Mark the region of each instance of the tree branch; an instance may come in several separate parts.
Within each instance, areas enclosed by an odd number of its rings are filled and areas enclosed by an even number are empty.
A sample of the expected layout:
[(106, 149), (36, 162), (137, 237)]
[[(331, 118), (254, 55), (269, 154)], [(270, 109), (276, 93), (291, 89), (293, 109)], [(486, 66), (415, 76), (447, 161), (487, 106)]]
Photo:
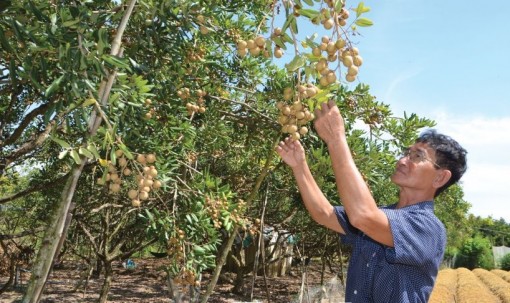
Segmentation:
[(5, 157), (5, 161), (4, 165), (7, 166), (11, 163), (16, 159), (28, 153), (38, 147), (42, 145), (53, 129), (57, 121), (51, 121), (47, 126), (45, 130), (32, 137), (32, 140), (26, 141), (21, 147), (14, 151), (9, 155)]
[(30, 123), (31, 121), (39, 115), (44, 113), (48, 108), (49, 107), (49, 103), (40, 106), (36, 108), (26, 115), (25, 117), (9, 138), (8, 136), (4, 142), (3, 141), (3, 146), (11, 144), (17, 140), (21, 135), (25, 129)]
[(68, 177), (68, 174), (67, 174), (49, 182), (43, 183), (41, 183), (37, 185), (16, 193), (8, 196), (0, 197), (0, 204), (3, 204), (14, 200), (28, 195), (34, 192), (35, 192), (52, 187), (57, 184), (60, 184), (64, 179)]
[(29, 230), (21, 232), (17, 234), (0, 234), (0, 241), (5, 240), (11, 240), (17, 238), (25, 237), (26, 236), (35, 234), (44, 230), (43, 229), (42, 227), (34, 230)]

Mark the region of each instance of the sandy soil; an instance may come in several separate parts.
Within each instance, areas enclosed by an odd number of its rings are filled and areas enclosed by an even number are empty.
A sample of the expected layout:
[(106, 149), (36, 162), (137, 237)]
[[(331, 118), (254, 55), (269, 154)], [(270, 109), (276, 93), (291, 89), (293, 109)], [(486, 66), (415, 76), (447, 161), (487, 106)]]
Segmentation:
[[(121, 302), (125, 303), (140, 302), (154, 303), (165, 302), (174, 302), (169, 296), (165, 281), (165, 272), (161, 269), (163, 265), (161, 259), (145, 259), (141, 260), (135, 260), (136, 268), (132, 270), (125, 269), (118, 263), (115, 267), (115, 276), (109, 296), (108, 302)], [(244, 291), (242, 295), (231, 293), (232, 286), (231, 282), (235, 275), (223, 274), (208, 302), (217, 303), (262, 302), (298, 302), (302, 279), (302, 270), (298, 267), (293, 267), (287, 277), (267, 278), (267, 290), (263, 277), (256, 277), (253, 289), (253, 300), (250, 300), (252, 287), (252, 277), (250, 276), (245, 279)], [(41, 303), (80, 302), (97, 302), (103, 279), (90, 280), (86, 289), (80, 288), (75, 291), (76, 286), (80, 280), (80, 275), (83, 271), (83, 266), (66, 262), (62, 268), (56, 269), (51, 273)], [(327, 282), (324, 287), (320, 288), (320, 265), (312, 263), (307, 269), (307, 276), (303, 302), (341, 302), (343, 298), (341, 285), (337, 278), (330, 272), (326, 272), (325, 282)], [(4, 303), (19, 302), (22, 296), (24, 288), (29, 277), (29, 273), (23, 273), (21, 277), (22, 286), (0, 295), (0, 302)], [(331, 300), (316, 299), (321, 290)], [(201, 292), (205, 291), (205, 287), (209, 276), (204, 274)], [(0, 277), (0, 286), (8, 280), (4, 277)]]

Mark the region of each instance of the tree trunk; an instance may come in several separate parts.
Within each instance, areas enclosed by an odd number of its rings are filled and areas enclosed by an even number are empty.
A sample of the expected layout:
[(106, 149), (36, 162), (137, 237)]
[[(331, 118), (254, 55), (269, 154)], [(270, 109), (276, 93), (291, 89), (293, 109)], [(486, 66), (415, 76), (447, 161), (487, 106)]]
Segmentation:
[(226, 261), (228, 254), (236, 236), (238, 232), (238, 227), (236, 226), (233, 230), (221, 254), (219, 259), (218, 259), (216, 267), (207, 288), (206, 293), (202, 297), (200, 303), (207, 303), (209, 297), (212, 293), (214, 288), (215, 287), (221, 272), (221, 270)]
[(62, 235), (57, 246), (57, 247), (54, 258), (55, 261), (54, 264), (59, 264), (63, 261), (61, 261), (61, 256), (59, 253), (61, 250), (66, 239), (69, 228), (72, 218), (72, 212), (75, 206), (75, 203), (71, 203), (71, 204), (68, 211), (64, 225)]
[(70, 177), (65, 185), (59, 204), (47, 229), (43, 240), (32, 269), (32, 275), (24, 297), (22, 301), (24, 303), (32, 303), (39, 302), (42, 292), (50, 271), (60, 238), (61, 238), (67, 215), (74, 193), (78, 181), (86, 161), (82, 161), (82, 164), (73, 168)]
[[(74, 166), (66, 183), (59, 202), (48, 227), (45, 232), (45, 235), (33, 266), (32, 273), (27, 290), (23, 298), (22, 303), (37, 303), (40, 299), (53, 262), (54, 256), (58, 253), (57, 249), (60, 240), (63, 235), (64, 227), (74, 193), (76, 188), (77, 182), (82, 172), (87, 159), (82, 155), (81, 163)], [(113, 41), (110, 55), (122, 56), (121, 41), (123, 33), (136, 3), (136, 0), (131, 0), (118, 27), (117, 33)], [(109, 74), (108, 78), (102, 81), (98, 94), (100, 98), (100, 104), (104, 106), (108, 103), (111, 88), (117, 73), (113, 72)], [(91, 136), (95, 135), (102, 121), (102, 116), (93, 111), (89, 121), (90, 125), (88, 135)]]
[[(202, 297), (200, 302), (203, 303), (207, 303), (207, 302), (215, 287), (221, 272), (221, 270), (226, 261), (229, 252), (234, 242), (236, 236), (239, 230), (239, 226), (235, 226), (221, 254), (214, 271), (205, 293)], [(254, 187), (245, 203), (249, 206), (255, 198), (259, 191), (262, 183), (265, 178), (270, 170), (270, 164), (275, 154), (273, 147), (279, 142), (279, 135), (278, 135), (270, 148), (266, 159), (266, 163), (260, 174), (257, 179)]]
[(100, 261), (105, 264), (104, 265), (105, 273), (104, 277), (104, 281), (100, 292), (99, 303), (103, 303), (107, 302), (109, 292), (111, 287), (111, 283), (113, 278), (113, 273), (112, 262), (110, 261)]
[(9, 263), (9, 277), (8, 281), (4, 284), (2, 288), (0, 288), (0, 294), (1, 294), (7, 291), (12, 285), (13, 287), (14, 277), (14, 276), (16, 273), (15, 261), (14, 260), (10, 258)]

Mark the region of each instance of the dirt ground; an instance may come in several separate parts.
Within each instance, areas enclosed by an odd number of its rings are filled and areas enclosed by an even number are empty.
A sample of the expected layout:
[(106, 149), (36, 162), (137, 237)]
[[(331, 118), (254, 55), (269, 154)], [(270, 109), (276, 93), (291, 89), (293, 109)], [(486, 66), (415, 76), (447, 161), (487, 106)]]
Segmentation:
[[(165, 264), (161, 259), (134, 259), (137, 268), (129, 270), (122, 267), (120, 263), (115, 265), (115, 275), (108, 301), (128, 303), (139, 302), (155, 303), (164, 302), (174, 302), (169, 296), (165, 281), (165, 274), (161, 267)], [(241, 295), (232, 293), (232, 286), (231, 282), (235, 275), (228, 274), (222, 275), (209, 302), (216, 303), (265, 302), (298, 302), (299, 295), (302, 283), (302, 267), (293, 267), (285, 277), (267, 278), (264, 284), (264, 277), (258, 276), (255, 280), (255, 284), (253, 288), (253, 300), (250, 300), (253, 280), (252, 276), (246, 277), (245, 282), (244, 293)], [(80, 302), (97, 302), (103, 279), (90, 280), (86, 289), (81, 288), (74, 290), (79, 282), (84, 267), (67, 262), (62, 267), (53, 271), (49, 278), (41, 303)], [(343, 288), (339, 280), (330, 271), (326, 271), (324, 288), (320, 286), (320, 265), (313, 262), (307, 267), (302, 302), (343, 302)], [(0, 295), (0, 302), (4, 303), (19, 302), (29, 277), (29, 273), (22, 273), (20, 286), (15, 289)], [(209, 276), (204, 274), (201, 292), (204, 292)], [(0, 288), (7, 281), (7, 277), (0, 277)], [(328, 297), (327, 301), (324, 297)]]

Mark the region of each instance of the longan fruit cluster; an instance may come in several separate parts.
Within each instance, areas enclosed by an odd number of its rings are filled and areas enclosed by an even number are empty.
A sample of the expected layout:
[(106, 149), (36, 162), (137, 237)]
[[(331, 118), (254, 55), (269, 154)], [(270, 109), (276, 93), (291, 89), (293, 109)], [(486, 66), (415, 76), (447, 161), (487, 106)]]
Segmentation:
[[(254, 39), (244, 40), (236, 38), (237, 44), (237, 54), (241, 57), (245, 57), (249, 53), (253, 56), (257, 56), (261, 54), (266, 58), (270, 58), (270, 54), (267, 48), (266, 39), (262, 36), (258, 36)], [(283, 33), (281, 27), (275, 27), (271, 35), (272, 40), (282, 36)], [(281, 58), (284, 53), (280, 46), (276, 45), (273, 51), (273, 56), (276, 58)]]
[(196, 19), (197, 23), (199, 26), (199, 32), (200, 30), (201, 34), (206, 35), (209, 33), (209, 28), (205, 25), (206, 23), (206, 18), (202, 15), (198, 15)]
[(246, 41), (244, 40), (238, 40), (237, 43), (237, 54), (241, 57), (245, 57), (248, 53), (249, 51), (250, 55), (251, 55), (255, 57), (261, 54), (265, 56), (264, 57), (268, 58), (269, 56), (269, 52), (266, 48), (266, 39), (262, 36), (258, 36), (254, 39), (250, 39)]
[[(225, 199), (214, 199), (206, 195), (205, 202), (205, 209), (208, 214), (212, 218), (214, 227), (218, 229), (222, 227), (221, 214), (224, 211), (229, 211), (229, 202)], [(239, 213), (238, 209), (242, 209), (245, 207), (245, 203), (242, 199), (238, 203), (237, 208), (233, 209), (231, 213), (231, 220), (237, 224), (241, 223), (242, 219)]]
[[(320, 22), (326, 30), (330, 30), (336, 24), (340, 26), (344, 26), (347, 25), (347, 19), (348, 19), (350, 15), (348, 10), (342, 7), (340, 11), (338, 12), (333, 11), (335, 10), (329, 10), (325, 8), (321, 9)], [(334, 9), (334, 4), (330, 5), (331, 2), (327, 2), (330, 9)], [(315, 23), (318, 23), (316, 19)]]
[(331, 39), (327, 36), (324, 36), (321, 38), (321, 42), (318, 47), (316, 47), (312, 50), (312, 54), (317, 57), (321, 57), (322, 53), (322, 52), (326, 52), (326, 57), (328, 62), (333, 62), (337, 60), (337, 55), (338, 51), (343, 49), (346, 45), (346, 41), (339, 37), (336, 41)]
[(359, 54), (359, 50), (355, 47), (346, 47), (346, 42), (340, 38), (335, 41), (331, 41), (329, 37), (325, 36), (321, 38), (321, 44), (312, 50), (312, 54), (317, 57), (321, 57), (323, 51), (327, 53), (327, 58), (320, 58), (318, 62), (315, 65), (315, 69), (321, 76), (319, 83), (324, 87), (336, 82), (336, 76), (333, 70), (329, 69), (328, 62), (337, 61), (338, 52), (343, 65), (347, 68), (347, 72), (345, 75), (345, 79), (349, 82), (353, 82), (359, 71), (359, 67), (363, 64), (363, 59)]
[[(284, 53), (282, 49), (277, 45), (276, 45), (273, 52), (273, 56), (276, 58), (280, 58), (282, 57)], [(271, 35), (271, 39), (273, 39), (273, 40), (281, 36), (282, 36), (282, 29), (279, 27), (275, 27), (277, 28), (274, 28), (273, 32)]]
[(223, 210), (227, 210), (228, 208), (228, 201), (224, 199), (222, 200), (219, 199), (217, 200), (207, 196), (205, 199), (205, 209), (208, 214), (209, 214), (213, 221), (214, 227), (218, 229), (221, 228), (222, 224), (221, 219), (220, 221), (221, 215), (220, 217), (222, 209)]
[(337, 18), (337, 24), (341, 26), (345, 26), (347, 23), (347, 19), (348, 19), (350, 15), (348, 10), (343, 7), (342, 7), (341, 11), (338, 13)]
[[(151, 107), (152, 103), (152, 100), (148, 98), (144, 100), (144, 105), (150, 109), (145, 113), (144, 117), (147, 119), (149, 119), (153, 118), (156, 114), (156, 109), (153, 107)], [(159, 118), (159, 116), (156, 117)]]
[(285, 101), (296, 99), (298, 100), (289, 105), (282, 101), (277, 103), (277, 107), (281, 113), (278, 118), (278, 122), (282, 127), (282, 133), (288, 133), (295, 140), (299, 140), (302, 136), (307, 134), (308, 130), (306, 126), (303, 126), (314, 119), (314, 114), (307, 109), (299, 99), (310, 98), (317, 94), (318, 90), (313, 84), (297, 85), (297, 93), (299, 98), (294, 98), (295, 92), (289, 87), (285, 88), (283, 95)]
[(185, 232), (179, 229), (177, 231), (177, 235), (178, 236), (169, 238), (168, 242), (167, 243), (167, 252), (168, 256), (169, 256), (178, 263), (182, 263), (184, 260), (184, 250), (183, 245), (181, 242), (185, 237)]
[(200, 286), (200, 282), (196, 279), (196, 275), (194, 271), (190, 269), (186, 268), (182, 268), (178, 274), (173, 278), (174, 283), (184, 285), (189, 285)]
[(108, 164), (108, 172), (106, 175), (105, 180), (101, 177), (97, 179), (96, 184), (100, 185), (104, 185), (108, 184), (109, 191), (112, 195), (120, 192), (123, 181), (123, 176), (130, 176), (133, 172), (127, 167), (128, 161), (123, 155), (123, 150), (116, 150), (115, 154), (117, 158), (117, 162), (118, 168), (110, 162)]
[(128, 196), (132, 202), (132, 206), (137, 207), (141, 206), (141, 201), (147, 200), (149, 198), (149, 194), (152, 190), (159, 189), (162, 185), (161, 181), (156, 179), (158, 172), (154, 165), (148, 165), (156, 162), (156, 154), (138, 154), (136, 160), (136, 161), (143, 166), (140, 173), (136, 175), (136, 180), (138, 187), (135, 189), (130, 189), (128, 192)]
[[(153, 165), (149, 166), (145, 165), (155, 163), (156, 159), (155, 154), (138, 154), (136, 161), (143, 166), (142, 167), (141, 173), (135, 177), (139, 189), (130, 189), (127, 194), (131, 202), (132, 206), (137, 207), (141, 206), (141, 201), (149, 199), (149, 192), (155, 189), (159, 189), (162, 185), (161, 181), (157, 180), (156, 177), (158, 172)], [(115, 155), (117, 159), (117, 165), (113, 165), (110, 161), (108, 164), (108, 172), (105, 178), (98, 178), (96, 182), (99, 185), (104, 185), (108, 184), (109, 194), (116, 194), (120, 192), (124, 182), (124, 177), (132, 176), (133, 172), (129, 167), (129, 160), (124, 155), (123, 150), (116, 150)]]
[(187, 53), (185, 60), (185, 64), (186, 63), (201, 61), (203, 60), (206, 54), (206, 50), (205, 47), (201, 46), (203, 47), (198, 47), (191, 49), (188, 50)]
[(231, 213), (231, 217), (233, 222), (240, 225), (244, 220), (241, 216), (244, 211), (246, 206), (246, 202), (244, 200), (240, 199), (237, 204), (237, 207), (233, 209)]
[(330, 12), (325, 9), (321, 10), (323, 19), (322, 17), (321, 23), (326, 30), (328, 30), (332, 29), (335, 24), (335, 22), (333, 18), (331, 18)]
[(359, 71), (359, 67), (363, 64), (363, 60), (361, 56), (359, 54), (359, 50), (355, 47), (350, 47), (352, 48), (347, 48), (342, 51), (341, 58), (343, 65), (347, 68), (347, 72), (345, 76), (346, 80), (349, 82), (353, 82), (355, 79)]
[(261, 224), (261, 220), (257, 218), (253, 221), (253, 225), (252, 223), (247, 230), (249, 234), (253, 236), (257, 234), (260, 230)]
[[(192, 102), (187, 102), (186, 104), (186, 108), (189, 115), (191, 115), (194, 113), (204, 113), (206, 110), (204, 97), (207, 95), (207, 92), (201, 89), (199, 89), (194, 92), (192, 92), (196, 95), (197, 99), (196, 104)], [(185, 101), (190, 99), (192, 95), (191, 96), (192, 93), (189, 88), (185, 87), (180, 89), (177, 92), (178, 97)]]

